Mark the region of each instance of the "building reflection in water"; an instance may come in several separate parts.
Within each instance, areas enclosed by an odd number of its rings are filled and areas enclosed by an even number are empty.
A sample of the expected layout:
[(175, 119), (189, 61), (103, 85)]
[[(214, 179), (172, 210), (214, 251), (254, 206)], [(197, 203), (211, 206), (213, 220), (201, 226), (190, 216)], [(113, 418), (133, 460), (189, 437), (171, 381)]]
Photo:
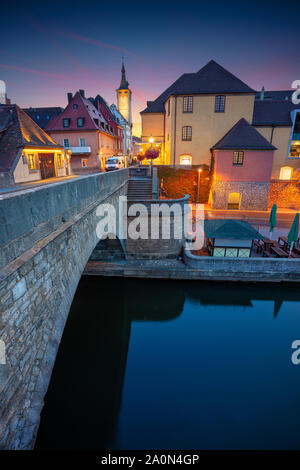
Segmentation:
[(287, 286), (252, 285), (203, 282), (197, 281), (190, 282), (160, 281), (91, 277), (83, 277), (77, 290), (58, 353), (46, 399), (35, 449), (96, 449), (113, 448), (115, 443), (117, 423), (121, 400), (132, 321), (162, 322), (175, 320), (182, 312), (186, 298), (203, 306), (238, 306), (253, 307), (253, 300), (268, 300), (274, 302), (274, 318), (278, 314), (283, 301), (299, 301), (296, 288)]
[(184, 295), (183, 288), (174, 289), (173, 282), (167, 282), (163, 289), (155, 290), (155, 282), (140, 283), (134, 280), (125, 280), (113, 278), (83, 277), (78, 287), (64, 332), (46, 397), (35, 449), (89, 449), (110, 448), (113, 444), (121, 397), (130, 337), (131, 321), (168, 321), (180, 316), (184, 305)]

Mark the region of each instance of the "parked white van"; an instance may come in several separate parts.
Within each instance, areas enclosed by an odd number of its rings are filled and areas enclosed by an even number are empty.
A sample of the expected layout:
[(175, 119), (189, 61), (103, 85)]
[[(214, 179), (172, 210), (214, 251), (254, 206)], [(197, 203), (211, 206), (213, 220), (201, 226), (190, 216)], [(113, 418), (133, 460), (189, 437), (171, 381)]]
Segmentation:
[(105, 164), (106, 171), (110, 171), (119, 169), (125, 167), (124, 157), (120, 157), (116, 156), (115, 157), (111, 157), (106, 160), (106, 166)]

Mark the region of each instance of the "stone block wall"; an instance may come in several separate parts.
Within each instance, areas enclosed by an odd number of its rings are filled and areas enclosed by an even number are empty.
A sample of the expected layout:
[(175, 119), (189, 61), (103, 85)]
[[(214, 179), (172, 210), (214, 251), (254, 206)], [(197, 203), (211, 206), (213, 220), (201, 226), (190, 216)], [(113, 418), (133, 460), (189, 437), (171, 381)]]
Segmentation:
[[(94, 194), (87, 188), (86, 193), (91, 204), (78, 200), (78, 205), (82, 210), (75, 213), (76, 197), (84, 191), (71, 184), (74, 201), (69, 212), (67, 203), (72, 201), (69, 189), (63, 185), (59, 188), (52, 188), (55, 194), (56, 208), (51, 206), (54, 202), (46, 188), (43, 189), (50, 199), (42, 196), (40, 209), (37, 213), (28, 194), (18, 194), (14, 200), (16, 211), (11, 205), (8, 213), (4, 212), (6, 227), (13, 213), (15, 221), (18, 214), (20, 228), (15, 233), (17, 242), (26, 236), (31, 239), (31, 246), (0, 270), (0, 338), (6, 345), (6, 365), (0, 364), (0, 449), (29, 449), (33, 447), (39, 423), (40, 415), (62, 333), (79, 280), (86, 264), (98, 240), (96, 233), (96, 226), (99, 219), (96, 215), (98, 204), (104, 201), (117, 206), (120, 196), (127, 195), (127, 173), (116, 172), (110, 179), (110, 174), (97, 176), (96, 178), (108, 178), (111, 184), (92, 180), (96, 176), (87, 177), (84, 184), (98, 190)], [(33, 235), (38, 228), (37, 221), (44, 218), (42, 207), (51, 208), (54, 216), (60, 217), (60, 225), (37, 242)], [(17, 211), (18, 203), (30, 220), (23, 221), (22, 210)], [(69, 220), (62, 222), (64, 212)], [(1, 236), (9, 234), (4, 231)], [(23, 247), (27, 246), (24, 240)]]
[[(145, 227), (145, 232), (146, 238), (133, 239), (128, 237), (126, 241), (126, 255), (128, 259), (151, 259), (176, 258), (181, 252), (184, 239), (184, 211), (189, 201), (189, 197), (187, 194), (184, 198), (168, 200), (146, 200), (137, 202), (143, 204), (147, 211), (146, 215), (142, 217), (141, 227)], [(152, 220), (156, 221), (159, 228), (158, 238), (154, 238), (151, 229), (151, 207), (164, 205), (170, 208), (174, 205), (180, 206), (180, 214), (175, 215), (170, 211), (170, 217), (162, 215), (155, 216)], [(168, 223), (170, 220), (170, 237), (164, 238), (162, 227), (163, 223)], [(176, 238), (174, 229), (182, 226), (180, 237)], [(128, 216), (127, 222), (129, 226), (135, 218), (135, 216)], [(128, 205), (128, 211), (135, 203), (131, 201)]]
[(247, 258), (236, 258), (196, 256), (190, 252), (185, 250), (183, 257), (185, 265), (194, 270), (195, 277), (199, 279), (216, 280), (266, 282), (279, 282), (283, 281), (296, 282), (300, 282), (300, 265), (299, 260), (290, 258), (289, 259), (271, 258), (257, 258), (253, 257)]
[(213, 186), (211, 197), (212, 205), (212, 209), (227, 209), (228, 199), (229, 193), (236, 192), (241, 193), (241, 201), (240, 210), (268, 210), (269, 192), (269, 183), (240, 182), (216, 181)]
[(31, 247), (40, 240), (47, 236), (95, 202), (101, 201), (121, 185), (128, 180), (128, 168), (114, 172), (101, 173), (75, 178), (71, 180), (55, 183), (9, 194), (0, 195), (0, 268), (6, 265)]

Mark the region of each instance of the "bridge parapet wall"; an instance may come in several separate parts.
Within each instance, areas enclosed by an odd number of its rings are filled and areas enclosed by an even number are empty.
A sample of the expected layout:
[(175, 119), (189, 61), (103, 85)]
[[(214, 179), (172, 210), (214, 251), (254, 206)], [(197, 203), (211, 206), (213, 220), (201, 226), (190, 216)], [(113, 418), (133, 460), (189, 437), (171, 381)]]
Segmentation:
[(100, 201), (128, 180), (128, 168), (115, 172), (94, 174), (48, 185), (7, 194), (0, 196), (0, 269), (32, 247), (40, 240), (52, 233), (64, 224), (95, 202)]

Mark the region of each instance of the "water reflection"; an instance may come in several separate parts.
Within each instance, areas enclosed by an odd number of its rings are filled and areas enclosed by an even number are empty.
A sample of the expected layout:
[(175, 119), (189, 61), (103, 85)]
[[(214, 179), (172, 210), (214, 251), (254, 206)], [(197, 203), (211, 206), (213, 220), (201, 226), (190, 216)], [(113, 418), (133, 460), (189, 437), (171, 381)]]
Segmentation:
[[(282, 399), (295, 399), (281, 384), (282, 380), (295, 380), (294, 386), (300, 386), (300, 381), (289, 362), (289, 344), (300, 325), (298, 286), (251, 285), (220, 283), (160, 281), (86, 277), (80, 282), (64, 333), (46, 398), (36, 445), (36, 449), (171, 448), (229, 448), (251, 446), (264, 448), (265, 441), (256, 426), (269, 426), (270, 417)], [(300, 414), (299, 407), (291, 413), (284, 412), (292, 433)], [(278, 433), (267, 441), (267, 445), (287, 444)], [(273, 347), (283, 348), (284, 356), (272, 357)], [(280, 322), (275, 329), (270, 322), (276, 320)], [(269, 388), (271, 384), (275, 392), (270, 397)], [(285, 311), (285, 305), (291, 305), (291, 310)], [(251, 413), (260, 417), (253, 421)], [(292, 414), (296, 422), (291, 424)]]
[(172, 283), (167, 283), (158, 293), (151, 289), (151, 280), (148, 287), (133, 280), (103, 279), (96, 277), (84, 277), (80, 282), (70, 313), (58, 353), (49, 388), (46, 398), (36, 445), (37, 449), (45, 448), (76, 449), (107, 448), (113, 445), (116, 426), (122, 391), (132, 321), (145, 321), (162, 322), (172, 320), (181, 314), (185, 300), (183, 288), (180, 287), (174, 291)]

